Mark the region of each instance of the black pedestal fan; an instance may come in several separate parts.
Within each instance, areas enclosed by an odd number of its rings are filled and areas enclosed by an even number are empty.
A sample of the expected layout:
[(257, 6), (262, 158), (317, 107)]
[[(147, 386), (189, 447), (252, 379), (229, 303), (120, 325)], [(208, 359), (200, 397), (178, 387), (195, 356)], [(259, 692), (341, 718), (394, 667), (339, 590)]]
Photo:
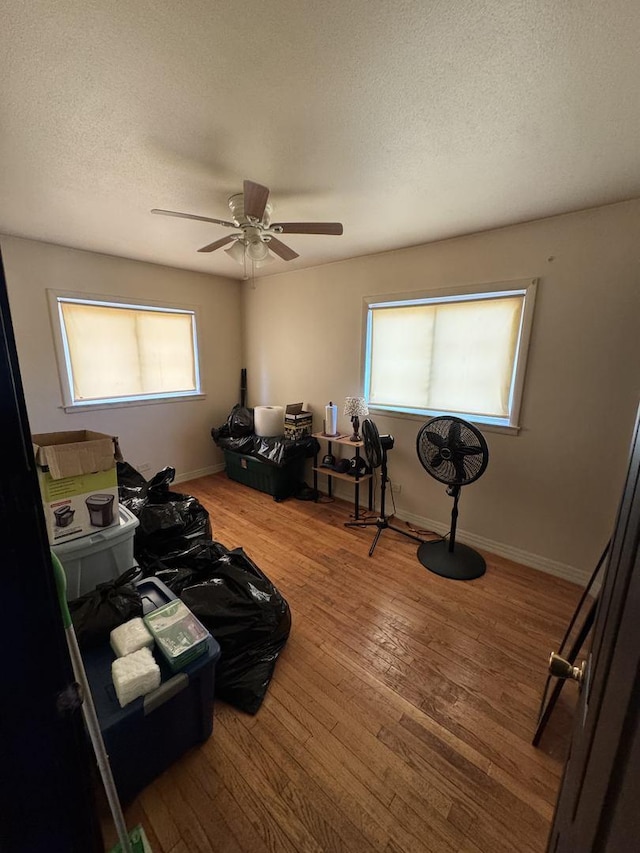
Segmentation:
[(470, 547), (455, 543), (458, 508), (461, 487), (472, 483), (482, 475), (488, 463), (488, 448), (484, 437), (474, 425), (454, 416), (440, 416), (430, 420), (420, 430), (417, 437), (417, 452), (419, 460), (427, 472), (437, 480), (447, 485), (447, 494), (454, 498), (450, 532), (447, 540), (425, 542), (418, 548), (418, 558), (424, 567), (437, 574), (451, 579), (470, 580), (485, 574), (486, 565), (482, 556)]
[(369, 551), (369, 556), (372, 556), (380, 536), (385, 529), (390, 529), (416, 541), (423, 542), (421, 538), (410, 533), (389, 523), (386, 513), (386, 491), (388, 482), (387, 463), (387, 452), (394, 447), (394, 438), (390, 435), (380, 436), (377, 428), (374, 422), (367, 418), (363, 421), (361, 429), (364, 446), (364, 454), (368, 464), (373, 472), (376, 468), (381, 468), (381, 484), (380, 515), (374, 520), (359, 522), (347, 522), (344, 526), (355, 527), (377, 526), (377, 531)]

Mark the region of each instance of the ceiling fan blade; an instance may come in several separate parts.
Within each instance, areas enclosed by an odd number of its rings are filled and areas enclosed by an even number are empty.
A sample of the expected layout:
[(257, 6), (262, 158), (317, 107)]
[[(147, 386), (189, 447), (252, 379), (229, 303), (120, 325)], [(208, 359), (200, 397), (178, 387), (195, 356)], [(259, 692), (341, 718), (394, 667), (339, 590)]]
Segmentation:
[(237, 227), (234, 223), (228, 221), (191, 214), (159, 209), (153, 209), (149, 212), (153, 214), (157, 214), (207, 222), (234, 228)]
[(296, 252), (276, 238), (272, 236), (267, 244), (270, 249), (281, 258), (286, 261), (289, 261), (300, 256)]
[(312, 234), (333, 235), (339, 236), (343, 234), (343, 227), (342, 223), (334, 222), (287, 222), (283, 223), (274, 223), (269, 227), (282, 229), (282, 233)]
[(245, 179), (243, 186), (243, 203), (245, 216), (252, 217), (261, 222), (269, 196), (269, 188)]
[(234, 241), (235, 237), (233, 236), (226, 236), (203, 247), (197, 250), (200, 253), (207, 253), (212, 252), (221, 247), (229, 243)]

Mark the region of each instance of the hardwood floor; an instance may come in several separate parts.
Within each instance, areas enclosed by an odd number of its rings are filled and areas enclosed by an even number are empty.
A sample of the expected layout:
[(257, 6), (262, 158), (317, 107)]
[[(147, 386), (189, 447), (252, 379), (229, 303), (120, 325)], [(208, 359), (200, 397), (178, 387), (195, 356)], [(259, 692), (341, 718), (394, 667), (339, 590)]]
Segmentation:
[[(399, 853), (538, 853), (544, 851), (564, 757), (563, 712), (557, 713), (541, 750), (530, 746), (549, 651), (556, 647), (579, 596), (577, 586), (488, 554), (487, 575), (471, 583), (451, 582), (428, 572), (417, 562), (415, 542), (385, 530), (372, 559), (367, 556), (373, 530), (343, 528), (350, 509), (345, 502), (318, 504), (289, 500), (280, 504), (219, 474), (179, 485), (180, 490), (196, 495), (210, 511), (214, 538), (231, 548), (240, 545), (276, 584), (291, 606), (293, 625), (264, 704), (254, 718), (216, 702), (214, 734), (202, 747), (192, 750), (142, 793), (127, 811), (128, 825), (142, 821), (155, 853), (263, 853), (267, 851), (309, 853), (324, 851)], [(563, 699), (566, 723), (572, 690)]]

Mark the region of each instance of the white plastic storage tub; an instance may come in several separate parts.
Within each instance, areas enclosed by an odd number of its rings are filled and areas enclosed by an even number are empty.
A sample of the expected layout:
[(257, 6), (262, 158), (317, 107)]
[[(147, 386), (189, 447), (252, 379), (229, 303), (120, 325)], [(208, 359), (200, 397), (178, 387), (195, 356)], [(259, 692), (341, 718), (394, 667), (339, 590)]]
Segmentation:
[(134, 533), (140, 521), (125, 507), (118, 505), (119, 525), (70, 541), (51, 546), (64, 568), (67, 580), (67, 599), (72, 600), (94, 589), (99, 584), (113, 579), (137, 564), (134, 558)]

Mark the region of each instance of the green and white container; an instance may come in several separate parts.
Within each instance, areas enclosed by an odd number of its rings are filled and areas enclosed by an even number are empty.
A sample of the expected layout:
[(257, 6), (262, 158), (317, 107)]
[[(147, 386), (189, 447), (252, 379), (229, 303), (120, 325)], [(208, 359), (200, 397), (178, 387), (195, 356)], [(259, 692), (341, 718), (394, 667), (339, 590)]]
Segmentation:
[(176, 672), (205, 652), (210, 634), (202, 624), (181, 600), (174, 600), (142, 617), (145, 623), (155, 640), (157, 645), (170, 667), (172, 671)]

